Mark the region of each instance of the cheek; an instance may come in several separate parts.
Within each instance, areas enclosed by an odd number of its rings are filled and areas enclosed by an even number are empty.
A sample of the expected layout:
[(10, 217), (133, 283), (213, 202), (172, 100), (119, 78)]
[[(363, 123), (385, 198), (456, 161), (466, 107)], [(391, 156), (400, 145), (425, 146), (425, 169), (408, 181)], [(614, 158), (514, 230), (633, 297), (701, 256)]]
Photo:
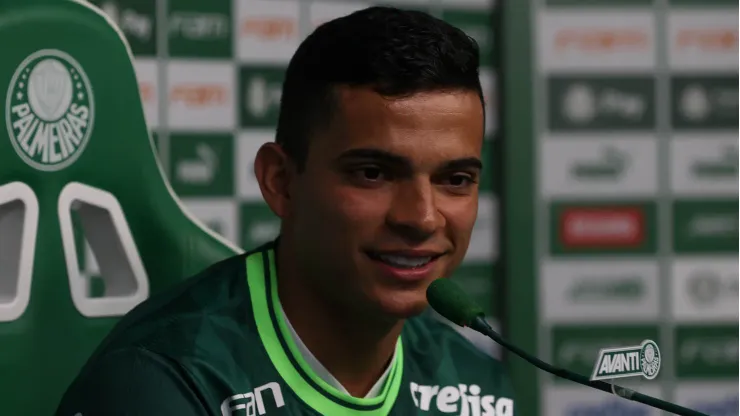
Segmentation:
[(326, 180), (322, 186), (311, 187), (311, 192), (301, 192), (301, 210), (295, 214), (302, 218), (299, 222), (312, 224), (312, 228), (317, 228), (324, 232), (355, 234), (373, 232), (375, 225), (383, 223), (388, 199), (383, 191), (377, 190), (360, 189), (333, 183), (332, 180)]
[(468, 199), (453, 199), (444, 204), (440, 209), (445, 217), (448, 229), (454, 236), (454, 240), (469, 239), (476, 220), (478, 208), (477, 197)]
[(339, 187), (330, 191), (331, 193), (326, 199), (328, 212), (332, 215), (334, 220), (342, 220), (348, 223), (353, 224), (360, 223), (364, 225), (370, 225), (378, 222), (382, 223), (384, 218), (387, 198), (383, 192), (378, 192), (346, 187)]

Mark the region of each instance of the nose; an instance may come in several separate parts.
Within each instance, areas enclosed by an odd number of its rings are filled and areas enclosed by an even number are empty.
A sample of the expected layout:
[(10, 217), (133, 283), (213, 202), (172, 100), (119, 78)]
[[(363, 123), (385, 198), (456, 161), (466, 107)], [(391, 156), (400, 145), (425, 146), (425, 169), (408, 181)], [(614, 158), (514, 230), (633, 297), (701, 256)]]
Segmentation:
[(421, 180), (414, 180), (399, 186), (394, 194), (394, 198), (387, 216), (387, 223), (390, 228), (404, 238), (416, 242), (420, 242), (426, 240), (445, 224), (445, 220), (439, 211), (437, 207), (433, 184), (429, 181)]

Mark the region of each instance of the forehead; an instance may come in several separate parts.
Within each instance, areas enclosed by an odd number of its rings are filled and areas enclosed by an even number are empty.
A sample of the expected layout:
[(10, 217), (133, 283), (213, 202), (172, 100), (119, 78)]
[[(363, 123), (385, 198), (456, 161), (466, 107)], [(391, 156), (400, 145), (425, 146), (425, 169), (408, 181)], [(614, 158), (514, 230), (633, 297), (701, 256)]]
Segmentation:
[(351, 148), (363, 147), (379, 149), (410, 156), (435, 156), (464, 157), (475, 156), (479, 154), (483, 136), (483, 109), (478, 95), (471, 91), (433, 92), (421, 93), (401, 98), (386, 98), (367, 88), (354, 88), (345, 87), (337, 89), (338, 111), (334, 125), (334, 134), (327, 135), (325, 144), (333, 151), (338, 153)]

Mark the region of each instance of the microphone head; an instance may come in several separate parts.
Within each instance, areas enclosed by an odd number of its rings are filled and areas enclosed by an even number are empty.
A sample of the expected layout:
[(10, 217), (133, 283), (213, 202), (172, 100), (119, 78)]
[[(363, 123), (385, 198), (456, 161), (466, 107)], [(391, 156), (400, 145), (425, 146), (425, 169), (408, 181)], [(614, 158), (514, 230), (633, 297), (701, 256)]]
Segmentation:
[(462, 326), (468, 326), (476, 318), (480, 316), (485, 316), (483, 310), (469, 298), (465, 292), (454, 282), (448, 278), (440, 278), (431, 283), (426, 292), (429, 305), (438, 313), (455, 324)]

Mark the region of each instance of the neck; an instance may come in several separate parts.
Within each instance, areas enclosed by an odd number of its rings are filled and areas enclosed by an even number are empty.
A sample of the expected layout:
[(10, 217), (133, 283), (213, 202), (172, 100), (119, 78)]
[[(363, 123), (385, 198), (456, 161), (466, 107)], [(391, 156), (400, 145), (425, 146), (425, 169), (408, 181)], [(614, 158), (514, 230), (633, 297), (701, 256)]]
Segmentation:
[(363, 397), (367, 394), (389, 365), (403, 326), (403, 321), (388, 322), (372, 318), (336, 302), (327, 301), (328, 296), (322, 296), (309, 282), (310, 276), (302, 276), (296, 268), (284, 259), (292, 257), (281, 242), (278, 250), (281, 254), (276, 259), (278, 274), (278, 293), (282, 307), (297, 334), (315, 357), (345, 388), (353, 397)]

